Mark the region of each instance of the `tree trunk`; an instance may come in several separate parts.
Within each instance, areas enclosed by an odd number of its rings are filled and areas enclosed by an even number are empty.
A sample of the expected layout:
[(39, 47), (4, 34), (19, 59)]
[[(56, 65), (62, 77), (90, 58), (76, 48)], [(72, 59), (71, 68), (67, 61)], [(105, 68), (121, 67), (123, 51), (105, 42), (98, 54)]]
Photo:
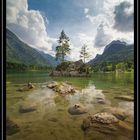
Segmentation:
[(84, 64), (85, 62), (85, 56), (84, 58)]

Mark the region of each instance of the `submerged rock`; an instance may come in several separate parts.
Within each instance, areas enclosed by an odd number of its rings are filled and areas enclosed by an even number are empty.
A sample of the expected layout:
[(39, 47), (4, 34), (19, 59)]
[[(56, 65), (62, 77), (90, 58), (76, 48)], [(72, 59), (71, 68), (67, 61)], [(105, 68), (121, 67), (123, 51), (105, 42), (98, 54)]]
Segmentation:
[(117, 96), (113, 98), (118, 99), (126, 101), (134, 101), (134, 98), (131, 96), (124, 95), (120, 96)]
[(88, 112), (86, 108), (78, 104), (75, 104), (75, 105), (69, 108), (68, 111), (71, 115), (78, 115), (83, 114)]
[(62, 94), (75, 93), (75, 88), (73, 86), (66, 83), (61, 83), (63, 84), (56, 88), (58, 89), (56, 91)]
[[(94, 138), (98, 140), (98, 139), (101, 140), (108, 139), (113, 140), (111, 139), (116, 140), (124, 140), (128, 139), (127, 140), (132, 138), (133, 136), (133, 127), (128, 126), (125, 122), (121, 121), (116, 118), (111, 114), (107, 114), (106, 117), (103, 115), (99, 116), (99, 115), (99, 114), (95, 116), (98, 117), (100, 118), (96, 119), (94, 115), (94, 118), (93, 116), (91, 117), (92, 116), (85, 118), (87, 119), (84, 119), (82, 126), (82, 130), (85, 131), (86, 137), (89, 138), (94, 139)], [(103, 123), (98, 119), (102, 119), (106, 122), (105, 120), (110, 120), (110, 121), (106, 123)]]
[(29, 89), (35, 88), (35, 86), (31, 83), (29, 82), (27, 86)]
[(36, 87), (31, 83), (29, 83), (23, 87), (17, 90), (23, 92), (24, 91), (28, 91)]
[(71, 83), (66, 82), (60, 83), (58, 85), (58, 83), (54, 81), (50, 83), (47, 85), (47, 87), (52, 89), (57, 92), (58, 92), (63, 95), (65, 95), (71, 93), (75, 93), (76, 91), (74, 87), (73, 87)]
[(96, 114), (91, 116), (91, 115), (87, 117), (87, 118), (83, 120), (83, 122), (82, 126), (83, 130), (85, 130), (92, 126), (94, 127), (95, 124), (101, 124), (99, 125), (103, 124), (107, 124), (105, 125), (110, 124), (118, 123), (119, 121), (115, 116), (110, 113), (106, 112), (100, 112), (102, 113), (98, 113)]
[(6, 120), (6, 134), (8, 135), (12, 135), (20, 131), (20, 129), (18, 125), (14, 122), (8, 118)]
[(102, 113), (98, 113), (94, 115), (91, 117), (89, 115), (89, 119), (92, 121), (90, 122), (97, 122), (105, 124), (109, 124), (118, 122), (118, 120), (115, 116), (110, 113), (106, 112), (100, 112)]
[(121, 108), (113, 107), (107, 107), (103, 109), (104, 112), (108, 112), (112, 114), (120, 120), (124, 120), (128, 117), (129, 113), (127, 110)]
[(93, 104), (103, 104), (110, 105), (112, 103), (110, 101), (105, 99), (106, 98), (97, 97), (93, 99), (94, 100), (90, 102)]
[(53, 81), (49, 83), (48, 82), (47, 87), (52, 89), (58, 86), (58, 83), (54, 81)]
[(130, 136), (127, 137), (132, 137), (133, 135), (133, 127), (126, 125), (128, 124), (120, 120), (115, 116), (111, 113), (107, 112), (100, 112), (102, 113), (98, 113), (94, 115), (90, 115), (86, 118), (83, 121), (82, 126), (81, 124), (82, 130), (84, 130), (86, 133), (86, 135), (90, 135), (90, 137), (94, 137), (94, 135), (91, 136), (91, 134), (95, 134), (98, 133), (101, 137), (102, 140), (104, 140), (107, 135), (109, 140), (110, 139), (114, 138), (116, 140), (120, 139), (117, 137), (119, 136), (126, 137), (126, 134)]
[(20, 113), (25, 113), (32, 112), (37, 110), (37, 106), (33, 104), (28, 105), (30, 104), (22, 104), (24, 105), (20, 105), (19, 110)]

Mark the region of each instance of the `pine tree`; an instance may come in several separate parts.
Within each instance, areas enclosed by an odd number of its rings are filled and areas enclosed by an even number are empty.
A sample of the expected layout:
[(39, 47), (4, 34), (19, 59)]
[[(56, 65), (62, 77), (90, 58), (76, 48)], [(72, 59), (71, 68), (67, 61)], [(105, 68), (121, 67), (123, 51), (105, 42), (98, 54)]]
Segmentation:
[(56, 48), (56, 57), (57, 61), (58, 59), (63, 62), (64, 62), (65, 58), (66, 55), (70, 53), (70, 50), (69, 39), (65, 33), (63, 29), (62, 31), (58, 41), (59, 44)]
[(86, 59), (89, 58), (89, 55), (87, 51), (87, 45), (84, 44), (81, 49), (80, 54), (80, 58), (82, 58), (85, 64)]

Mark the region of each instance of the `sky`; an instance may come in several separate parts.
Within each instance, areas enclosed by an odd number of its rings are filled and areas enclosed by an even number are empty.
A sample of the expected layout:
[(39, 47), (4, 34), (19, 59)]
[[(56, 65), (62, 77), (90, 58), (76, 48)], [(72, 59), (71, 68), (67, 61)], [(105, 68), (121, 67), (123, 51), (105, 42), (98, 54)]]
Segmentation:
[(67, 58), (74, 61), (80, 59), (80, 54), (79, 53), (83, 44), (87, 44), (89, 54), (90, 56), (87, 60), (93, 59), (96, 55), (102, 53), (106, 45), (110, 43), (111, 41), (116, 40), (124, 41), (129, 44), (134, 43), (134, 33), (133, 29), (134, 23), (134, 7), (133, 0), (6, 0), (6, 12), (7, 28), (14, 32), (19, 38), (34, 48), (36, 48), (52, 55), (55, 56), (55, 49), (58, 43), (57, 42), (58, 39), (62, 30), (64, 30), (66, 34), (70, 39), (70, 44), (71, 52)]

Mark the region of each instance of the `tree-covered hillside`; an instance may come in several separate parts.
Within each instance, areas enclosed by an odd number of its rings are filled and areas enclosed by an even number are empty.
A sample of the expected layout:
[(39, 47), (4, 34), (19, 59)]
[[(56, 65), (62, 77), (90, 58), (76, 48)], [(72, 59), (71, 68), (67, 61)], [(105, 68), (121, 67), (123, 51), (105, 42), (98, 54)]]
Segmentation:
[(6, 33), (6, 62), (11, 63), (15, 63), (28, 65), (43, 66), (56, 66), (58, 62), (55, 61), (55, 58), (48, 54), (46, 54), (42, 52), (36, 50), (20, 40), (16, 35), (9, 30), (7, 28)]
[(134, 45), (129, 45), (124, 42), (119, 41), (117, 40), (118, 41), (113, 41), (108, 45), (106, 46), (102, 55), (97, 54), (95, 58), (87, 63), (91, 64), (99, 64), (104, 62), (115, 63), (130, 61), (132, 62), (134, 59)]

